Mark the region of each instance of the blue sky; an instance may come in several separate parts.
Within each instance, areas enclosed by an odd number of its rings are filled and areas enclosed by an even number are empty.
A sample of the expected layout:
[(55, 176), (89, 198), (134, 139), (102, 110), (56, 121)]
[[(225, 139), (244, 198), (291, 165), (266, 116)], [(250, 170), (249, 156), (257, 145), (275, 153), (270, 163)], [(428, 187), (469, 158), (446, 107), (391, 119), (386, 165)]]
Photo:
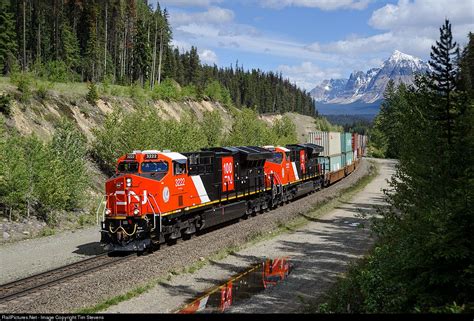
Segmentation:
[(173, 45), (187, 51), (192, 45), (197, 47), (203, 63), (229, 66), (237, 61), (247, 69), (252, 68), (281, 72), (284, 76), (308, 91), (322, 80), (332, 78), (347, 78), (353, 70), (364, 70), (379, 66), (395, 49), (428, 61), (431, 46), (439, 35), (439, 28), (446, 16), (452, 22), (455, 39), (461, 44), (465, 44), (469, 30), (474, 32), (474, 0), (407, 0), (389, 1), (367, 0), (159, 0), (162, 9), (167, 8), (173, 30)]

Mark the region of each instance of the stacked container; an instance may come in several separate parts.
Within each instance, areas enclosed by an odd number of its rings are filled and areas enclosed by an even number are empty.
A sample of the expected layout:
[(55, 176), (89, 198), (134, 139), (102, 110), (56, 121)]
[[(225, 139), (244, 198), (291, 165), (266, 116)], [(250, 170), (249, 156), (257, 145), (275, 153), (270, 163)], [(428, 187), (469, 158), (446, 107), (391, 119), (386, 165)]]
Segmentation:
[(351, 165), (353, 161), (352, 140), (352, 134), (350, 133), (341, 133), (341, 145), (342, 165), (344, 166)]
[(365, 156), (367, 144), (367, 136), (365, 135), (358, 135), (358, 156), (360, 157)]
[(309, 132), (309, 139), (308, 143), (310, 143), (318, 145), (323, 146), (324, 150), (320, 155), (323, 156), (327, 156), (336, 155), (341, 153), (341, 146), (340, 142), (341, 138), (341, 133), (337, 132), (327, 132), (318, 131), (314, 132)]
[(362, 136), (356, 133), (353, 133), (352, 136), (352, 143), (353, 157), (353, 161), (355, 161), (357, 160), (359, 155), (360, 155), (358, 151), (359, 143), (359, 136)]
[(318, 131), (309, 133), (309, 142), (318, 145), (323, 146), (324, 150), (323, 151), (318, 158), (318, 163), (321, 164), (324, 171), (324, 173), (332, 172), (345, 168), (342, 162), (341, 151), (341, 133), (337, 132), (326, 132)]

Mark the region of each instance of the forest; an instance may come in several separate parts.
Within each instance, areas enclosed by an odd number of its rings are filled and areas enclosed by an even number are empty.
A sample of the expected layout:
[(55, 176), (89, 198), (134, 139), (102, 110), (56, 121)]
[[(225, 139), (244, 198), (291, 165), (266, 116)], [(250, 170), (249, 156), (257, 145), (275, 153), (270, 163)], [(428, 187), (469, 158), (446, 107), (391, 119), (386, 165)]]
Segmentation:
[(191, 88), (198, 98), (205, 98), (205, 88), (215, 80), (227, 90), (234, 105), (239, 108), (244, 107), (252, 108), (260, 113), (292, 111), (308, 115), (316, 115), (315, 104), (309, 93), (299, 88), (281, 75), (273, 72), (265, 72), (258, 69), (247, 70), (237, 64), (225, 68), (205, 65), (200, 62), (197, 48), (193, 47), (189, 50), (184, 52), (171, 45), (172, 31), (168, 20), (169, 16), (166, 8), (162, 10), (159, 4), (154, 9), (144, 0), (0, 0), (0, 72), (5, 75), (20, 71), (49, 81), (70, 82), (78, 81), (95, 83), (104, 82), (123, 85), (138, 86), (151, 91), (160, 86), (164, 80), (173, 80), (181, 86)]
[(440, 29), (440, 39), (432, 46), (430, 64), (433, 70), (426, 76), (419, 76), (413, 86), (390, 84), (386, 90), (384, 102), (371, 133), (372, 144), (379, 156), (398, 159), (396, 171), (389, 183), (390, 190), (384, 192), (389, 206), (379, 208), (377, 216), (372, 218), (371, 229), (377, 240), (373, 249), (362, 261), (352, 266), (346, 276), (339, 281), (324, 303), (318, 306), (318, 312), (360, 313), (474, 313), (474, 246), (472, 239), (474, 224), (474, 34), (470, 33), (467, 46), (462, 51), (453, 39), (450, 23), (447, 19)]

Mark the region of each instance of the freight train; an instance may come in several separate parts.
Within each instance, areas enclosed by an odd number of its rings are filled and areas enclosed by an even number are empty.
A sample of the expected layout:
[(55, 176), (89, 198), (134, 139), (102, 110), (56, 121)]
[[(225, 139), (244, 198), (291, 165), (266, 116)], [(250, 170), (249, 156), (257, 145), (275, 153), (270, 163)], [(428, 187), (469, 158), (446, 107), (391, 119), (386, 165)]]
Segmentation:
[[(188, 239), (194, 234), (227, 222), (255, 215), (322, 188), (339, 180), (352, 172), (357, 165), (364, 149), (366, 140), (357, 135), (328, 132), (320, 132), (310, 135), (310, 142), (283, 146), (246, 146), (206, 148), (200, 151), (183, 153), (153, 150), (134, 151), (119, 158), (117, 162), (116, 174), (106, 182), (104, 199), (103, 218), (101, 224), (101, 241), (108, 251), (152, 251), (158, 244), (175, 242), (179, 238)], [(337, 139), (339, 145), (351, 145), (338, 149), (334, 147)], [(337, 157), (331, 149), (345, 151)]]

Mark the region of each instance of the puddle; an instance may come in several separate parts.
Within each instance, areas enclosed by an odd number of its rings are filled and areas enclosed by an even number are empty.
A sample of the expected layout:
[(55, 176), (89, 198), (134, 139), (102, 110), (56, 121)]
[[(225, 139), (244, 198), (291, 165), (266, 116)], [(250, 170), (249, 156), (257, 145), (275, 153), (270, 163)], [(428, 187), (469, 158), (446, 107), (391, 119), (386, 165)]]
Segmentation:
[(178, 309), (176, 312), (181, 314), (204, 313), (221, 313), (226, 311), (230, 306), (235, 305), (267, 289), (275, 286), (280, 282), (286, 279), (294, 267), (286, 257), (274, 259), (268, 259), (261, 263), (253, 266), (244, 272), (233, 277), (226, 282), (207, 291), (196, 298), (191, 302)]

